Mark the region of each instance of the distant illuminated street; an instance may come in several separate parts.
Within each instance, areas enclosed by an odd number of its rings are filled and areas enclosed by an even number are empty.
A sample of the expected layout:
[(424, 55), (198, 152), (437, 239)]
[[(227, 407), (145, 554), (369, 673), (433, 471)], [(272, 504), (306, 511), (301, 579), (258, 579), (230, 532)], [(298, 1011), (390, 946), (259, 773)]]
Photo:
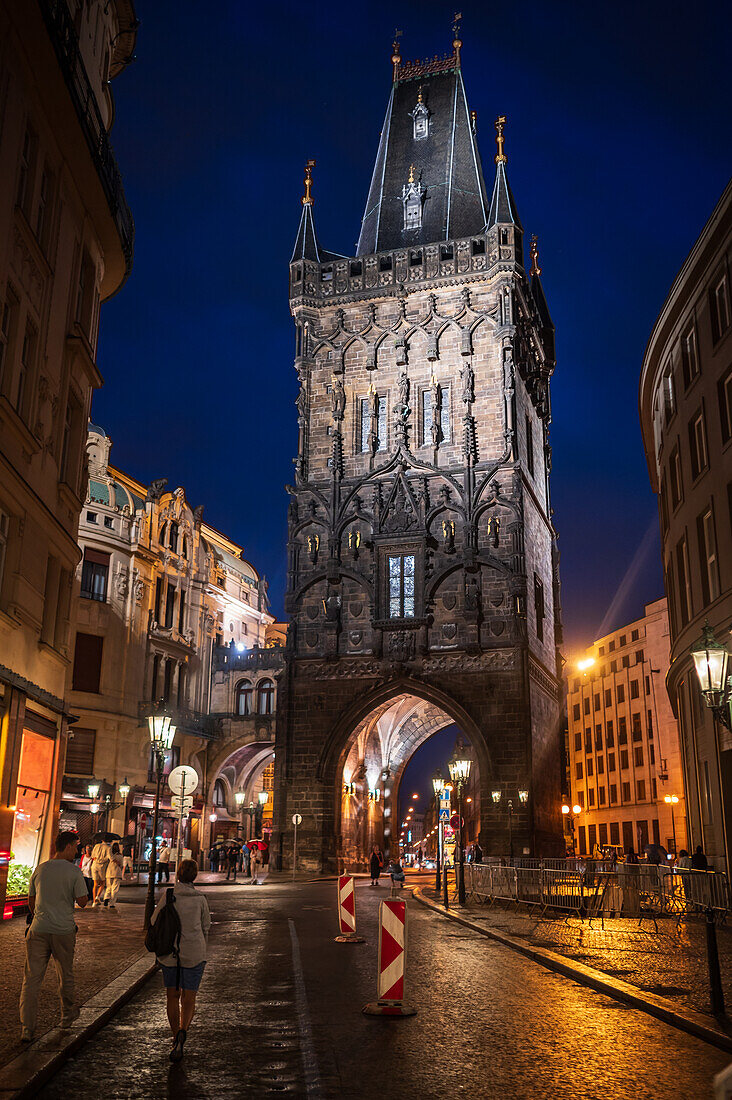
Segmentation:
[(389, 1020), (364, 1017), (360, 1009), (375, 995), (377, 906), (389, 889), (371, 890), (362, 879), (357, 886), (358, 923), (368, 942), (359, 946), (337, 946), (333, 882), (248, 888), (205, 887), (213, 913), (209, 960), (183, 1064), (172, 1067), (167, 1058), (169, 1043), (160, 979), (157, 975), (38, 1095), (48, 1100), (88, 1094), (93, 1081), (95, 1095), (133, 1099), (164, 1096), (228, 1098), (281, 1095), (327, 1097), (454, 1097), (460, 1095), (503, 1100), (553, 1100), (689, 1098), (710, 1096), (712, 1076), (729, 1062), (723, 1052), (555, 974), (409, 900), (408, 998), (419, 1010), (412, 1019)]

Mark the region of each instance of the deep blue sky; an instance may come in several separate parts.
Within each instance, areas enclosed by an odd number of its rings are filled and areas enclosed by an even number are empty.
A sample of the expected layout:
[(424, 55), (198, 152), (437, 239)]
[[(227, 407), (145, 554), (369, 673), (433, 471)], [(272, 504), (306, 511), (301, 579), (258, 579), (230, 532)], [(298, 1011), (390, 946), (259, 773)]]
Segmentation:
[[(140, 24), (135, 63), (114, 82), (117, 116), (112, 136), (137, 226), (135, 265), (127, 286), (102, 311), (99, 363), (106, 381), (92, 413), (114, 439), (113, 462), (146, 483), (162, 475), (185, 487), (192, 505), (205, 504), (207, 520), (243, 545), (252, 562), (268, 576), (274, 612), (281, 615), (285, 574), (286, 494), (296, 443), (292, 330), (287, 301), (287, 267), (298, 223), (303, 160), (316, 156), (315, 217), (322, 244), (349, 253), (356, 239), (390, 86), (390, 43), (395, 21), (403, 31), (403, 57), (414, 58), (450, 49), (452, 8), (432, 2), (342, 4), (325, 9), (299, 3), (200, 5), (136, 0)], [(566, 652), (638, 614), (644, 602), (661, 594), (655, 515), (638, 428), (637, 383), (645, 342), (673, 278), (715, 204), (729, 175), (729, 8), (720, 1), (694, 5), (652, 0), (589, 5), (568, 0), (561, 3), (463, 3), (463, 69), (470, 106), (476, 109), (486, 178), (493, 183), (493, 118), (507, 114), (508, 171), (524, 229), (539, 234), (544, 286), (557, 328), (558, 365), (553, 386), (553, 501), (561, 542)], [(625, 598), (612, 600), (651, 526)]]

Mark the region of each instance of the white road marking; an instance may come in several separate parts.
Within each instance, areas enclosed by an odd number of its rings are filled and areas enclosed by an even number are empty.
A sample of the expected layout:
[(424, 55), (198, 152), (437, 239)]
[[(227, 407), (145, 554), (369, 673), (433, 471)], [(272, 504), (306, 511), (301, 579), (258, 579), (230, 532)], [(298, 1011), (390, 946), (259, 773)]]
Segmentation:
[(322, 1097), (317, 1060), (314, 1047), (313, 1036), (298, 938), (294, 922), (290, 918), (288, 922), (291, 939), (296, 1004), (301, 1043), (301, 1053), (307, 1096)]

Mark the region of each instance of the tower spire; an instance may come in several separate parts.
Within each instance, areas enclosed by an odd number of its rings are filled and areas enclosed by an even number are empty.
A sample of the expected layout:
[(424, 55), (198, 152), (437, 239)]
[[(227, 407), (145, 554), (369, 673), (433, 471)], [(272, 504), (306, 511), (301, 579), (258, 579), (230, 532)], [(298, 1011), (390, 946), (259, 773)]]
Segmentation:
[(457, 66), (460, 67), (460, 53), (462, 45), (462, 42), (460, 38), (460, 26), (462, 18), (462, 13), (457, 11), (454, 15), (453, 30), (453, 47)]
[(397, 84), (398, 76), (398, 71), (401, 59), (399, 39), (402, 35), (402, 31), (396, 28), (394, 32), (394, 37), (392, 45), (392, 55), (391, 59), (393, 67), (393, 83)]
[(313, 209), (314, 199), (312, 195), (312, 170), (316, 165), (315, 159), (309, 159), (305, 166), (304, 184), (305, 192), (301, 199), (302, 211), (297, 237), (291, 260), (291, 263), (301, 259), (321, 262), (321, 252), (316, 235), (313, 216)]
[(305, 193), (301, 200), (303, 206), (312, 206), (314, 202), (311, 192), (312, 186), (312, 170), (316, 165), (315, 159), (309, 159), (306, 163), (304, 181)]
[(504, 134), (504, 130), (507, 120), (507, 116), (500, 116), (495, 120), (497, 153), (494, 160), (496, 164), (507, 163), (507, 157), (504, 151), (504, 145), (505, 141)]

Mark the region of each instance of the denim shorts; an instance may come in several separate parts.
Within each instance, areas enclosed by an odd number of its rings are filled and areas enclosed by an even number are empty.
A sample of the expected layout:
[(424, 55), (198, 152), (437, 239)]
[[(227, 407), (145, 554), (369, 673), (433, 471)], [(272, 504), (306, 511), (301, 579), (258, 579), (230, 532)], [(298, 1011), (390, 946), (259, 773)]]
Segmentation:
[[(204, 961), (193, 967), (180, 967), (180, 987), (182, 990), (197, 991), (199, 988), (206, 962)], [(166, 988), (176, 988), (176, 980), (177, 970), (176, 966), (169, 966), (161, 964), (164, 986)]]

